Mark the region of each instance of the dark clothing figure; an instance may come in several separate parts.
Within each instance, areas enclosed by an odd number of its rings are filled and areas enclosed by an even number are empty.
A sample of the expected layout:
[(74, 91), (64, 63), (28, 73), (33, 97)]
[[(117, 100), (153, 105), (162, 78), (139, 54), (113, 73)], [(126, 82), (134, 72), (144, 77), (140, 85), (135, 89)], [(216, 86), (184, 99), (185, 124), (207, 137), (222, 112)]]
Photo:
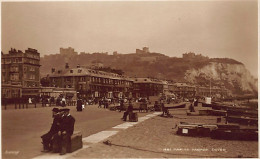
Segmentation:
[(194, 105), (194, 106), (198, 106), (198, 100), (195, 100)]
[(82, 111), (82, 103), (83, 105), (82, 101), (83, 100), (77, 100), (77, 111)]
[(172, 116), (169, 112), (168, 108), (165, 107), (164, 103), (161, 103), (162, 110), (163, 112), (161, 116), (165, 116), (166, 114), (167, 117), (171, 117)]
[(56, 101), (56, 105), (59, 106), (61, 106), (61, 99), (58, 97)]
[(164, 103), (161, 103), (161, 107), (163, 112), (162, 116), (170, 114), (169, 113), (169, 112), (167, 108), (166, 109)]
[(109, 106), (108, 101), (108, 100), (104, 100), (104, 109), (108, 108), (108, 104)]
[(120, 101), (120, 107), (119, 112), (121, 112), (122, 111), (124, 106), (124, 102), (122, 101)]
[(155, 101), (154, 108), (155, 111), (161, 111), (161, 108), (158, 102), (159, 101)]
[(74, 131), (74, 128), (75, 118), (70, 115), (66, 115), (68, 116), (63, 116), (61, 120), (60, 131), (62, 132), (66, 132), (68, 134), (72, 135)]
[(55, 104), (55, 100), (54, 97), (51, 97), (50, 100), (50, 104)]
[(66, 106), (65, 101), (62, 101), (62, 102), (61, 106), (64, 107)]
[[(57, 116), (54, 116), (53, 122), (51, 127), (48, 133), (45, 134), (41, 136), (42, 140), (43, 148), (44, 146), (44, 151), (48, 151), (52, 150), (52, 140), (55, 134), (57, 134), (60, 129), (61, 119), (59, 115), (55, 115)], [(56, 110), (54, 107), (53, 111), (56, 111), (57, 107)]]
[(71, 138), (72, 133), (73, 135), (74, 129), (75, 118), (70, 115), (66, 115), (62, 117), (60, 129), (60, 134), (58, 137), (57, 135), (61, 148), (60, 154), (62, 155), (66, 154), (67, 150), (67, 147), (70, 142)]
[(195, 110), (193, 104), (191, 103), (189, 107), (190, 112), (195, 112)]
[(133, 106), (130, 102), (129, 105), (126, 111), (125, 113), (124, 111), (123, 120), (126, 121), (126, 119), (130, 112), (131, 114), (133, 111)]
[(99, 100), (99, 104), (98, 108), (101, 108), (102, 104), (102, 100)]

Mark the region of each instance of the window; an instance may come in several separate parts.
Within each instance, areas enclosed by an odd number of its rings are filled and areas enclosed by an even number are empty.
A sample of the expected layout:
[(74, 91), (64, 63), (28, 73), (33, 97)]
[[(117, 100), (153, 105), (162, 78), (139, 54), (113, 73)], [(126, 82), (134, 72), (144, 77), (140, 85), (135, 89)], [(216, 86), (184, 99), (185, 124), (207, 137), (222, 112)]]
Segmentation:
[(83, 87), (80, 83), (79, 88), (80, 91), (81, 89), (82, 91)]
[(20, 80), (19, 79), (19, 75), (17, 74), (11, 74), (11, 80), (16, 81)]
[(30, 78), (31, 80), (35, 80), (35, 75), (30, 75)]
[(78, 73), (81, 73), (83, 71), (80, 69), (78, 69)]
[(6, 59), (6, 64), (10, 64), (11, 63), (11, 59)]
[(35, 71), (35, 68), (34, 67), (30, 67), (30, 71), (33, 71), (31, 72)]
[(73, 73), (73, 70), (70, 70), (70, 73)]
[(10, 71), (13, 72), (18, 72), (18, 66), (11, 66)]
[(86, 79), (84, 77), (80, 77), (79, 80), (81, 82), (82, 82)]

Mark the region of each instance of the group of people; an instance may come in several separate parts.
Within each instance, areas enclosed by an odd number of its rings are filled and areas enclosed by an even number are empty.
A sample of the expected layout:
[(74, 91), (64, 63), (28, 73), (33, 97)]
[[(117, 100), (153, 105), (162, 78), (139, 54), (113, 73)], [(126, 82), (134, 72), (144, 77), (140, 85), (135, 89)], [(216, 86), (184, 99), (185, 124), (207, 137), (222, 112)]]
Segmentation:
[(98, 108), (101, 108), (102, 106), (103, 104), (105, 109), (108, 108), (109, 104), (112, 103), (110, 99), (103, 98), (101, 99), (100, 99), (98, 103), (99, 103)]
[(56, 105), (64, 107), (66, 106), (66, 101), (65, 97), (59, 96), (61, 97), (58, 97), (56, 101)]
[(72, 133), (73, 135), (74, 128), (75, 118), (69, 114), (70, 109), (66, 108), (62, 109), (57, 108), (53, 108), (52, 110), (53, 114), (52, 116), (53, 118), (53, 122), (51, 127), (49, 131), (45, 134), (41, 136), (42, 140), (43, 148), (44, 149), (43, 152), (48, 152), (53, 150), (54, 141), (57, 141), (60, 152), (60, 155), (62, 155), (66, 154), (67, 150), (67, 146), (70, 142), (71, 138)]

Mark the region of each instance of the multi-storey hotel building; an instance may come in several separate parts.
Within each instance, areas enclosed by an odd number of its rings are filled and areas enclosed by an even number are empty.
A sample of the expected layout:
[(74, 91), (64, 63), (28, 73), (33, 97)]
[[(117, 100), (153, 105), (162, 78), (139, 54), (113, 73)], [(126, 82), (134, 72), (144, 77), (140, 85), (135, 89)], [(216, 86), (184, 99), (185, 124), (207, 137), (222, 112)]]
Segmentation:
[(138, 97), (142, 97), (157, 96), (162, 95), (164, 88), (164, 84), (161, 80), (149, 78), (133, 78), (134, 83), (133, 88), (133, 96), (137, 98)]
[(77, 92), (79, 97), (105, 97), (109, 98), (116, 97), (132, 97), (132, 91), (133, 81), (129, 78), (114, 73), (110, 73), (102, 71), (95, 70), (78, 66), (75, 68), (70, 69), (68, 65), (67, 63), (64, 70), (58, 70), (56, 71), (53, 67), (52, 72), (49, 76), (51, 84), (50, 86), (54, 87), (67, 88), (74, 88)]
[(11, 49), (8, 54), (3, 54), (2, 52), (1, 62), (2, 78), (1, 83), (2, 81), (2, 97), (5, 98), (15, 98), (25, 96), (23, 97), (35, 95), (39, 95), (40, 79), (40, 75), (39, 71), (40, 67), (40, 53), (38, 53), (38, 51), (34, 49), (28, 48), (24, 54), (21, 50), (16, 51), (15, 49)]

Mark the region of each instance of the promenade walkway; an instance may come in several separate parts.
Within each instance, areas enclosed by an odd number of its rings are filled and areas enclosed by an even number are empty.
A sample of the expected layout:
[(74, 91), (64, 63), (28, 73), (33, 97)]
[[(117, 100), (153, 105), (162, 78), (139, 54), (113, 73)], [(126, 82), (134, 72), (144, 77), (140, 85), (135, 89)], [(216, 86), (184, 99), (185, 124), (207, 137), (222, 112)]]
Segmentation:
[[(36, 109), (8, 110), (2, 111), (3, 131), (3, 146), (2, 150), (3, 154), (3, 158), (20, 158), (24, 159), (31, 158), (37, 159), (50, 158), (66, 159), (95, 158), (235, 158), (240, 157), (247, 158), (249, 157), (258, 158), (258, 141), (242, 141), (216, 140), (209, 137), (189, 137), (176, 135), (177, 126), (180, 122), (205, 123), (212, 124), (216, 123), (216, 116), (187, 116), (186, 113), (187, 108), (175, 109), (169, 110), (174, 118), (164, 118), (159, 116), (160, 112), (138, 113), (139, 118), (139, 122), (125, 122), (120, 119), (124, 113), (114, 112), (96, 106), (87, 106), (83, 112), (76, 112), (75, 107), (71, 107), (71, 113), (76, 119), (75, 130), (83, 132), (83, 148), (77, 151), (61, 156), (57, 153), (41, 153), (42, 146), (40, 143), (40, 136), (48, 130), (52, 121), (51, 116), (51, 108), (47, 107)], [(19, 151), (17, 155), (7, 153)], [(107, 140), (110, 145), (102, 142)], [(15, 124), (16, 127), (10, 126)]]
[[(35, 159), (67, 159), (71, 158), (75, 155), (80, 153), (91, 146), (91, 145), (99, 143), (106, 140), (107, 139), (112, 136), (117, 134), (121, 131), (140, 123), (152, 117), (156, 116), (161, 113), (159, 112), (154, 112), (156, 113), (145, 115), (147, 116), (141, 117), (138, 120), (138, 122), (126, 122), (113, 127), (110, 129), (102, 131), (84, 138), (83, 139), (83, 148), (79, 150), (72, 153), (67, 153), (66, 155), (62, 156), (56, 153), (48, 153), (32, 158)], [(85, 156), (86, 158), (88, 157), (86, 156)]]

